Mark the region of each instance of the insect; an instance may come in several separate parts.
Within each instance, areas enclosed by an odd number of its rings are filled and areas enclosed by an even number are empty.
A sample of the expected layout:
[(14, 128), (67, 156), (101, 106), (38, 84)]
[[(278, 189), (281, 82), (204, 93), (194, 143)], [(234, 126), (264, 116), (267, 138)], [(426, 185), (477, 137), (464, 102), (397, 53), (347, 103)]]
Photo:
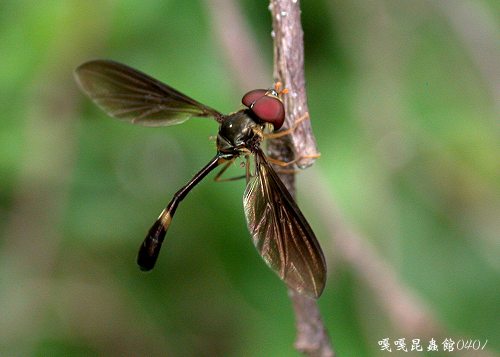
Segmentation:
[[(193, 188), (208, 174), (220, 165), (224, 165), (219, 175), (238, 157), (246, 158), (246, 175), (247, 183), (243, 199), (244, 210), (248, 228), (254, 244), (265, 262), (291, 288), (300, 293), (316, 298), (320, 296), (324, 288), (326, 277), (326, 264), (321, 248), (310, 226), (269, 162), (260, 146), (265, 136), (264, 129), (271, 124), (276, 131), (284, 124), (285, 112), (278, 89), (256, 89), (245, 94), (242, 99), (244, 109), (226, 115), (189, 97), (153, 78), (128, 66), (110, 60), (95, 60), (80, 65), (75, 71), (75, 77), (81, 89), (103, 110), (110, 116), (136, 124), (148, 126), (168, 126), (182, 123), (192, 117), (212, 117), (220, 124), (216, 141), (217, 153), (188, 183), (175, 193), (172, 199), (151, 227), (139, 250), (137, 262), (141, 269), (147, 271), (154, 267), (167, 231), (179, 204)], [(254, 174), (250, 175), (250, 159), (253, 155), (255, 165)]]

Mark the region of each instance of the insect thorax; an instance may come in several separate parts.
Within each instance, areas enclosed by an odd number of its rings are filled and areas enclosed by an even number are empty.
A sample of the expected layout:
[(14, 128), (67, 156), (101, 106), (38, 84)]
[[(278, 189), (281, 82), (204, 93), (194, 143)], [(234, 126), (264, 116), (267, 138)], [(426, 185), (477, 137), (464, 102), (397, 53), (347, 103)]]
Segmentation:
[(217, 138), (217, 147), (220, 152), (227, 153), (231, 153), (235, 155), (250, 151), (255, 147), (259, 145), (262, 140), (262, 135), (263, 125), (256, 122), (249, 111), (250, 110), (242, 110), (227, 116), (221, 124), (219, 130)]

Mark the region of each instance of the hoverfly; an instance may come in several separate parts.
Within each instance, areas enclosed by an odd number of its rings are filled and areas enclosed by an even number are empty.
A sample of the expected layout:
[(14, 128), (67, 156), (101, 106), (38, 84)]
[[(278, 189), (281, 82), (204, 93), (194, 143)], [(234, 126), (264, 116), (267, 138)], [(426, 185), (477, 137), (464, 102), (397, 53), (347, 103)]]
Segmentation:
[[(271, 125), (276, 131), (284, 124), (285, 112), (278, 89), (256, 89), (245, 94), (242, 99), (244, 109), (226, 115), (187, 96), (167, 85), (131, 67), (110, 60), (93, 60), (80, 65), (75, 71), (76, 80), (83, 91), (96, 104), (110, 116), (136, 124), (148, 126), (168, 126), (182, 123), (192, 117), (212, 117), (220, 124), (216, 142), (217, 151), (214, 157), (184, 186), (176, 193), (150, 229), (139, 250), (137, 262), (142, 270), (149, 271), (154, 267), (167, 231), (178, 206), (194, 186), (219, 165), (224, 165), (223, 171), (238, 157), (246, 158), (246, 174), (247, 184), (243, 199), (244, 210), (249, 231), (255, 246), (266, 263), (291, 289), (315, 298), (320, 296), (324, 288), (326, 277), (326, 264), (321, 248), (310, 226), (269, 162), (260, 146), (264, 138), (265, 127)], [(254, 156), (255, 168), (253, 175), (249, 174), (250, 156)]]

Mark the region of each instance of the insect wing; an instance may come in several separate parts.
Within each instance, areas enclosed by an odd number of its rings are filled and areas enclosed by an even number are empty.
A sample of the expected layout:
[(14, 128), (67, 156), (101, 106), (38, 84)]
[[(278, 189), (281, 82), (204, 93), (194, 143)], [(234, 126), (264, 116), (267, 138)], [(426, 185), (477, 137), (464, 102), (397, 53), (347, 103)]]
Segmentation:
[(326, 279), (326, 265), (322, 251), (316, 238), (311, 228), (288, 191), (275, 172), (266, 160), (264, 155), (260, 149), (256, 154), (256, 173), (248, 183), (244, 196), (244, 209), (249, 230), (255, 246), (264, 260), (280, 277), (290, 287), (301, 293), (317, 298), (322, 294)]
[(95, 60), (80, 65), (75, 71), (76, 80), (83, 91), (102, 109), (111, 116), (137, 124), (148, 126), (167, 126), (181, 123), (193, 116), (204, 117), (215, 117), (219, 122), (223, 114), (198, 102), (163, 83), (139, 71), (125, 65), (110, 60)]

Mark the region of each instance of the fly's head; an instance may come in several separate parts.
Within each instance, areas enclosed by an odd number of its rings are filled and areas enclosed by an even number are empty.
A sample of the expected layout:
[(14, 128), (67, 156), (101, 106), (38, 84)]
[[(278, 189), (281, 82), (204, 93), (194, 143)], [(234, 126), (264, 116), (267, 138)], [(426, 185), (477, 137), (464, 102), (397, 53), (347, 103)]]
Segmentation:
[(242, 98), (242, 103), (249, 108), (253, 115), (257, 117), (260, 121), (271, 124), (272, 124), (275, 131), (281, 128), (284, 122), (285, 116), (285, 111), (283, 102), (281, 98), (283, 94), (288, 93), (287, 88), (280, 91), (281, 83), (276, 83), (274, 88), (266, 90), (267, 89), (257, 89), (247, 92)]

